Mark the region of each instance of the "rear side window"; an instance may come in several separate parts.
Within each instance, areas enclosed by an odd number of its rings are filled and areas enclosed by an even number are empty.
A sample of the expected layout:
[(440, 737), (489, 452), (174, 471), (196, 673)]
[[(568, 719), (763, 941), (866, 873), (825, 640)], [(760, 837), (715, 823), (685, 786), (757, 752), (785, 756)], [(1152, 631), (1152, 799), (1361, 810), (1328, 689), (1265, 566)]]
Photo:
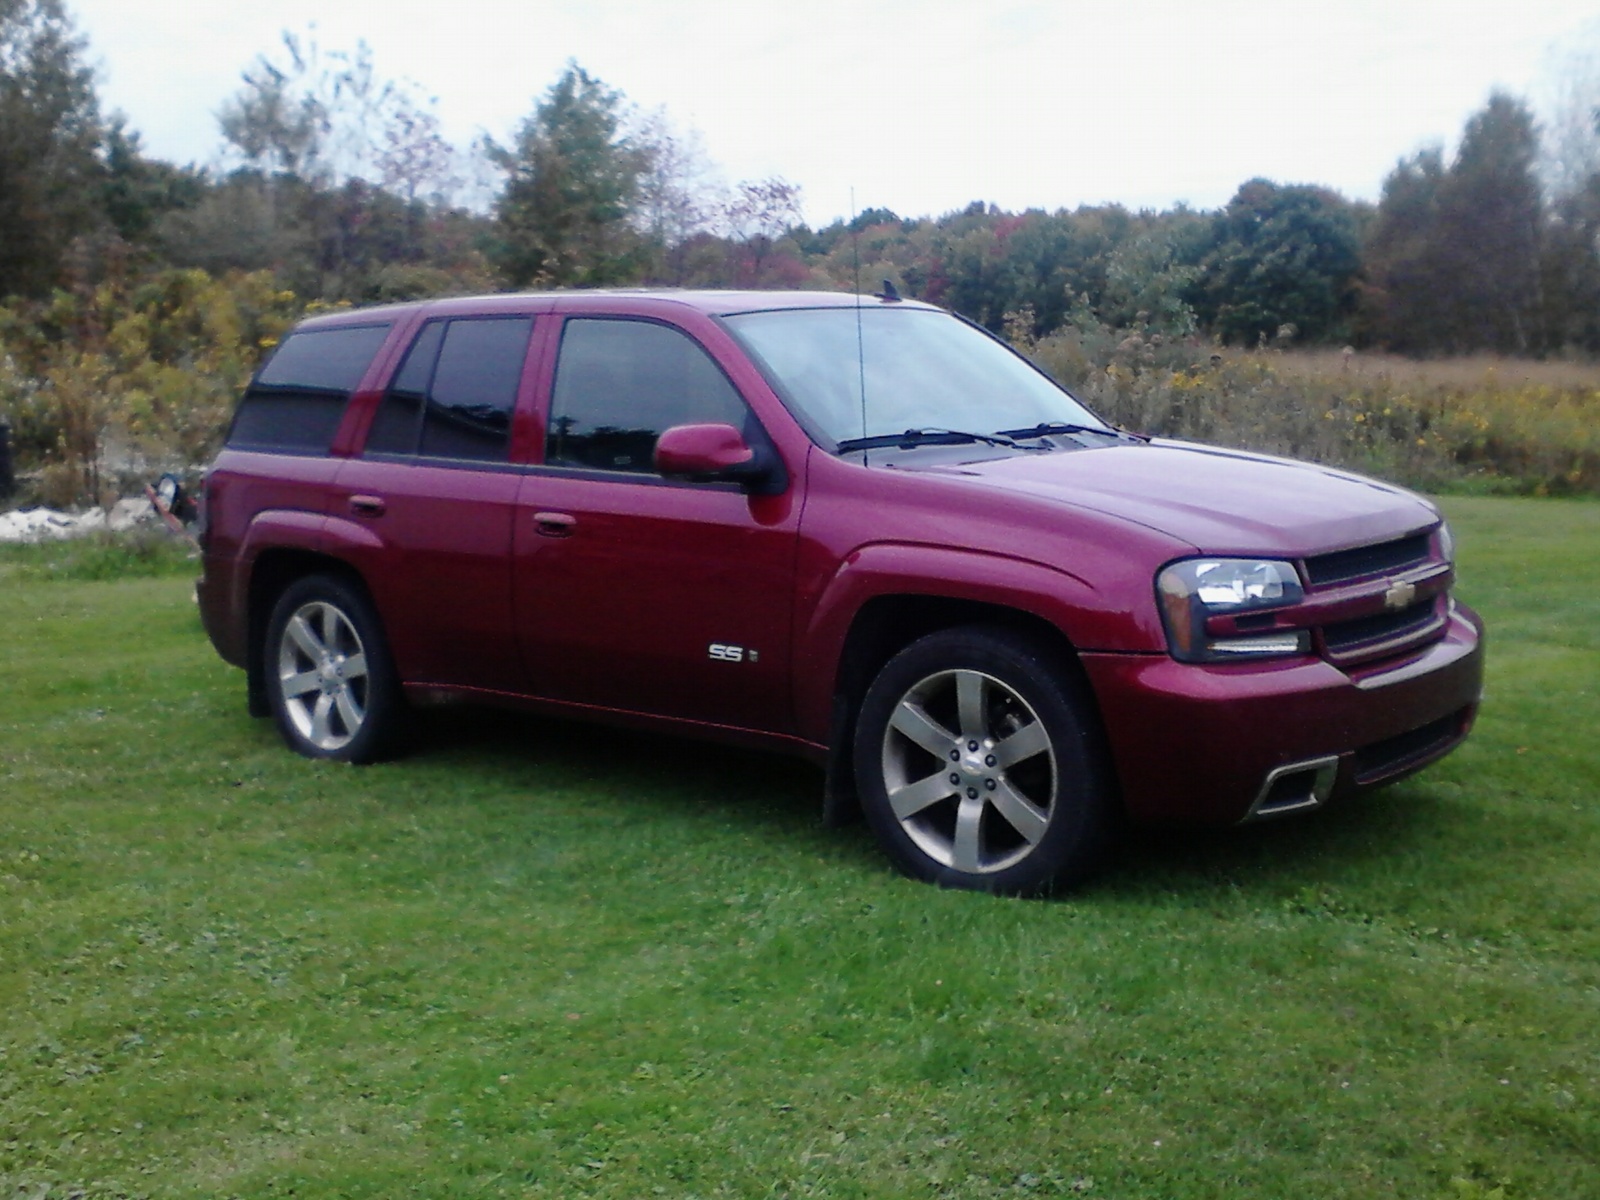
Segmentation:
[(463, 319), (428, 323), (417, 337), (377, 413), (367, 439), (365, 453), (412, 455), (434, 458), (502, 462), (509, 458), (510, 428), (532, 323), (532, 317)]
[(326, 454), (342, 418), (345, 405), (389, 333), (389, 324), (300, 331), (289, 335), (258, 373), (238, 407), (226, 442), (230, 447), (297, 453)]
[(667, 326), (635, 320), (605, 319), (569, 319), (563, 332), (556, 374), (546, 452), (546, 463), (627, 472), (654, 473), (653, 451), (660, 434), (672, 426), (695, 423), (725, 423), (743, 429), (747, 413), (744, 402), (709, 354), (688, 336)]

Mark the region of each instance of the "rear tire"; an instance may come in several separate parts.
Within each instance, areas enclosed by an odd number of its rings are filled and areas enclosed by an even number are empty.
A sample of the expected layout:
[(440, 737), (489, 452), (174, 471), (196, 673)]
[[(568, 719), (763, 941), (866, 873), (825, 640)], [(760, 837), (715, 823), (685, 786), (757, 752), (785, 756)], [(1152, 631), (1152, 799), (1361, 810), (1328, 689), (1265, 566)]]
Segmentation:
[(278, 599), (268, 623), (262, 661), (267, 698), (281, 734), (291, 748), (308, 757), (363, 764), (387, 757), (396, 745), (405, 717), (405, 705), (379, 619), (369, 600), (357, 586), (331, 575), (312, 575), (293, 582)]
[(905, 874), (943, 886), (1008, 894), (1036, 895), (1079, 883), (1102, 863), (1108, 841), (1110, 792), (1088, 692), (1040, 642), (999, 627), (972, 626), (936, 632), (908, 646), (887, 663), (867, 691), (855, 730), (855, 769), (864, 812), (886, 854)]

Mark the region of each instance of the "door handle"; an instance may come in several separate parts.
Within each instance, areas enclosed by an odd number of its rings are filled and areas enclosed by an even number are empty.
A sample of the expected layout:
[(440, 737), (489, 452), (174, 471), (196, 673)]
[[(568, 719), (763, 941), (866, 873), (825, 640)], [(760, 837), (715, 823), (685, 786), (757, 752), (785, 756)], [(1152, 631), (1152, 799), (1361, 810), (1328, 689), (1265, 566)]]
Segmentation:
[(365, 517), (379, 517), (385, 514), (386, 508), (385, 500), (378, 496), (358, 494), (350, 496), (349, 501), (350, 509), (355, 515)]
[(548, 537), (566, 537), (572, 534), (577, 523), (576, 518), (570, 514), (555, 512), (535, 512), (532, 517), (536, 530), (540, 535)]

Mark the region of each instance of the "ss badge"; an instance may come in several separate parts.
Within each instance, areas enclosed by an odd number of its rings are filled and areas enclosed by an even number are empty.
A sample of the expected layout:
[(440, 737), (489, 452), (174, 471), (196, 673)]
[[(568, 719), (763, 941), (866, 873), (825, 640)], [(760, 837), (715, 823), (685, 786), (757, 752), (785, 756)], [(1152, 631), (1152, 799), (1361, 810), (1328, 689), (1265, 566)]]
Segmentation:
[(708, 656), (711, 660), (735, 663), (758, 661), (758, 652), (738, 646), (718, 643), (711, 643), (708, 649)]

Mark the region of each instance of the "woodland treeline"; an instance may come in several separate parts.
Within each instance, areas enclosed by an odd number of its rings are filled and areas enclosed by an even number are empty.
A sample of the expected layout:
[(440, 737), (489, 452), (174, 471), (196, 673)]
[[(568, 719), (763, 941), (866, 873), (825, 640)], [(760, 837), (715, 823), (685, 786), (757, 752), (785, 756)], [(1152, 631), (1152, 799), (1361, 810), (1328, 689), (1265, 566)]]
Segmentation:
[(0, 406), (23, 462), (70, 464), (82, 493), (109, 436), (180, 455), (204, 455), (238, 387), (283, 330), (307, 309), (498, 289), (620, 285), (855, 288), (891, 280), (903, 294), (944, 304), (1015, 340), (1122, 332), (1198, 345), (1349, 345), (1426, 356), (1484, 351), (1530, 357), (1600, 353), (1600, 72), (1568, 80), (1566, 107), (1542, 129), (1523, 100), (1498, 92), (1466, 124), (1453, 155), (1428, 148), (1398, 162), (1374, 205), (1313, 184), (1248, 179), (1220, 210), (1131, 211), (1117, 204), (1009, 213), (982, 201), (940, 216), (907, 216), (876, 207), (818, 229), (803, 223), (800, 186), (780, 178), (729, 182), (714, 167), (696, 135), (629, 103), (623, 92), (570, 63), (508, 137), (452, 146), (421, 87), (382, 76), (366, 46), (332, 51), (293, 33), (243, 69), (239, 88), (215, 113), (219, 151), (211, 165), (169, 163), (147, 153), (127, 119), (100, 104), (88, 46), (61, 0), (0, 0)]

